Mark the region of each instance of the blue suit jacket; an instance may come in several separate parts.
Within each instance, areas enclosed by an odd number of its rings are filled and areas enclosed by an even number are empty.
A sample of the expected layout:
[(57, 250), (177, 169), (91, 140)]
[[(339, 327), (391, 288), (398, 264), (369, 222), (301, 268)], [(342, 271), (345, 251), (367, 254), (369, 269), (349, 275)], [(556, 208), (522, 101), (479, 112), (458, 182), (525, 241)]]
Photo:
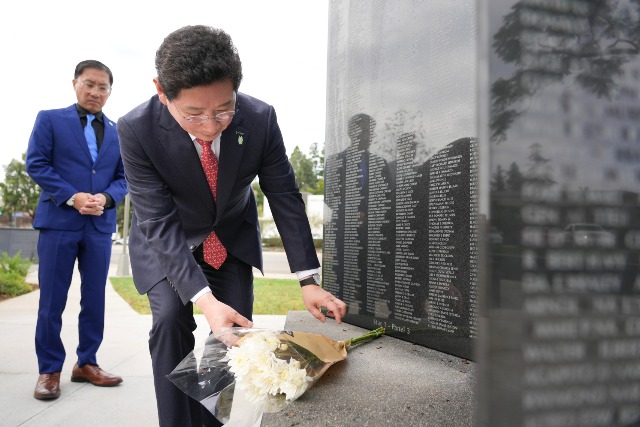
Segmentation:
[(38, 113), (28, 146), (26, 158), (26, 171), (42, 189), (35, 215), (34, 228), (41, 228), (63, 230), (81, 230), (89, 220), (94, 223), (96, 229), (104, 233), (113, 233), (116, 229), (116, 209), (107, 209), (102, 216), (82, 215), (74, 208), (66, 205), (66, 201), (76, 192), (98, 193), (105, 192), (111, 195), (117, 204), (127, 193), (123, 164), (121, 159), (118, 137), (115, 123), (103, 115), (105, 128), (103, 141), (94, 165), (92, 160), (75, 104), (66, 108), (42, 111)]
[(237, 98), (238, 112), (221, 137), (217, 193), (217, 202), (213, 200), (196, 150), (188, 133), (183, 130), (156, 96), (137, 107), (119, 120), (118, 125), (122, 155), (132, 202), (135, 211), (129, 243), (133, 275), (138, 292), (145, 293), (166, 276), (185, 303), (209, 284), (190, 251), (198, 245), (214, 230), (227, 250), (242, 261), (262, 270), (261, 240), (256, 203), (251, 185), (257, 175), (262, 190), (267, 198), (284, 244), (291, 271), (299, 271), (319, 267), (305, 208), (282, 138), (273, 107), (239, 92)]

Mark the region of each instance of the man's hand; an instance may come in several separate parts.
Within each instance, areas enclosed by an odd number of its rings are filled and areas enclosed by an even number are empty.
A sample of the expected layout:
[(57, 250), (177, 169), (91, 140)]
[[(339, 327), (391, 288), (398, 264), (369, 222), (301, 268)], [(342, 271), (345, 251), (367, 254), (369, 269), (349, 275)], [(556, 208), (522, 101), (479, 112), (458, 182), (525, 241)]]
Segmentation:
[(104, 206), (106, 203), (106, 197), (102, 194), (98, 194), (94, 195), (89, 193), (80, 192), (76, 194), (74, 201), (74, 208), (78, 210), (80, 214), (85, 215), (94, 215), (99, 216), (104, 213)]
[(346, 313), (346, 304), (338, 298), (334, 297), (331, 293), (316, 285), (308, 285), (302, 287), (302, 297), (306, 308), (314, 317), (324, 323), (327, 319), (320, 310), (321, 307), (325, 307), (328, 311), (328, 316), (335, 318), (337, 323), (341, 323), (342, 318)]
[[(225, 336), (225, 329), (230, 328), (236, 325), (249, 328), (254, 324), (231, 307), (217, 300), (210, 291), (197, 299), (195, 303), (204, 315), (213, 333), (217, 336)], [(221, 339), (225, 344), (229, 345), (233, 344)]]

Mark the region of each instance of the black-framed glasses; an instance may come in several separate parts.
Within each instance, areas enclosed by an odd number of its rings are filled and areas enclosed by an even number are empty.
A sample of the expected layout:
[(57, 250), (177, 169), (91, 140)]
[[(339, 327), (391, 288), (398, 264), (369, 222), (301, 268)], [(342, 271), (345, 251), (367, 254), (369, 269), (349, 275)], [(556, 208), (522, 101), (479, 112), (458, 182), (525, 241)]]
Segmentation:
[(224, 111), (216, 114), (212, 117), (205, 115), (191, 115), (187, 116), (183, 115), (175, 103), (172, 102), (178, 113), (182, 118), (189, 122), (196, 124), (202, 124), (206, 122), (212, 118), (220, 123), (226, 123), (230, 122), (236, 113), (235, 110)]
[(103, 96), (109, 94), (111, 91), (111, 87), (107, 85), (100, 85), (90, 80), (77, 80), (81, 85), (87, 92), (91, 92), (96, 91), (98, 94)]

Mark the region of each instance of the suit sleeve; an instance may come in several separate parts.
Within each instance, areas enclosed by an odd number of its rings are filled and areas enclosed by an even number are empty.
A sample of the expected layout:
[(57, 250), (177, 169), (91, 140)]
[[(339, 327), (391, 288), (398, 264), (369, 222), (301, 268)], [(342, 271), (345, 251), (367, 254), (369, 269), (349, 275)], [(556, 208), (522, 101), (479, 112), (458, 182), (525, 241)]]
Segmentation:
[(141, 140), (125, 118), (121, 118), (117, 124), (125, 173), (131, 199), (135, 209), (138, 226), (148, 246), (143, 249), (152, 251), (159, 264), (164, 270), (168, 279), (179, 294), (185, 304), (195, 295), (209, 284), (188, 247), (176, 205), (168, 186), (158, 172), (144, 148)]
[(63, 205), (71, 196), (77, 192), (76, 188), (71, 184), (60, 176), (53, 165), (53, 146), (54, 142), (53, 127), (51, 120), (51, 115), (42, 111), (38, 113), (28, 144), (26, 159), (26, 171), (30, 176), (42, 189), (57, 206)]
[(314, 269), (320, 266), (316, 253), (304, 202), (300, 193), (292, 166), (286, 154), (286, 149), (277, 121), (275, 110), (271, 107), (269, 112), (267, 136), (269, 140), (267, 144), (259, 174), (260, 187), (267, 198), (279, 233), (282, 239), (289, 263), (291, 272)]

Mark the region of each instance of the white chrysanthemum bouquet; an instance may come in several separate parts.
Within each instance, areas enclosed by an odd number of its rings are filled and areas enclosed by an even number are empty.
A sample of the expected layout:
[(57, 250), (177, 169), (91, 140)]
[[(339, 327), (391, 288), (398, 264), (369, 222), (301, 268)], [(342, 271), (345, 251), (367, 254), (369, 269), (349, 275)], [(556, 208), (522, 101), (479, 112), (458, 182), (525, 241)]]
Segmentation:
[(284, 395), (286, 400), (292, 401), (304, 393), (313, 377), (307, 375), (307, 370), (301, 366), (301, 362), (290, 353), (289, 344), (280, 341), (275, 333), (271, 331), (261, 331), (247, 336), (240, 345), (230, 348), (227, 353), (229, 370), (235, 375), (236, 386), (243, 390), (250, 401), (259, 404), (266, 404), (270, 397)]
[(217, 418), (227, 426), (259, 426), (263, 412), (277, 412), (299, 397), (333, 364), (346, 358), (348, 347), (378, 337), (384, 333), (384, 329), (380, 328), (353, 339), (342, 341), (334, 341), (322, 335), (298, 332), (257, 329), (231, 328), (223, 333), (212, 334), (207, 340), (202, 352), (191, 352), (168, 377), (176, 386), (193, 398), (199, 401)]

